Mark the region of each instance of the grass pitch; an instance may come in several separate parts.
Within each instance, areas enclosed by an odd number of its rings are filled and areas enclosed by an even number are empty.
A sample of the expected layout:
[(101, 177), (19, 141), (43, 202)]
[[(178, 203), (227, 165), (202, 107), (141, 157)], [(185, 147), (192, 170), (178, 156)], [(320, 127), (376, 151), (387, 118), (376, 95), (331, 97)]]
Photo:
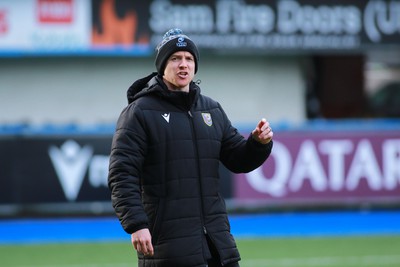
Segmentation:
[[(378, 267), (400, 266), (400, 236), (364, 236), (362, 237), (332, 237), (310, 238), (275, 238), (253, 239), (237, 239), (242, 258), (241, 267), (247, 267), (359, 267), (363, 266)], [(129, 267), (137, 266), (136, 255), (128, 240), (123, 243), (73, 243), (37, 245), (0, 245), (0, 266), (9, 267)]]

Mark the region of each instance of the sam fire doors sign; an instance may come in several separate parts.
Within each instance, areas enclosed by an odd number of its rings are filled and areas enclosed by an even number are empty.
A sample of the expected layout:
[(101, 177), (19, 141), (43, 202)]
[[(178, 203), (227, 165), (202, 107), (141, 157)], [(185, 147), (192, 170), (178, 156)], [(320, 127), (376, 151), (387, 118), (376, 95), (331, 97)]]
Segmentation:
[(400, 0), (333, 0), (329, 1), (307, 0), (198, 0), (194, 1), (178, 0), (126, 1), (84, 0), (1, 0), (0, 5), (0, 54), (67, 54), (90, 55), (127, 54), (136, 56), (151, 55), (163, 34), (172, 27), (180, 27), (193, 39), (201, 50), (222, 51), (229, 54), (239, 51), (246, 53), (291, 52), (295, 53), (321, 51), (354, 51), (385, 46), (398, 47), (400, 43)]

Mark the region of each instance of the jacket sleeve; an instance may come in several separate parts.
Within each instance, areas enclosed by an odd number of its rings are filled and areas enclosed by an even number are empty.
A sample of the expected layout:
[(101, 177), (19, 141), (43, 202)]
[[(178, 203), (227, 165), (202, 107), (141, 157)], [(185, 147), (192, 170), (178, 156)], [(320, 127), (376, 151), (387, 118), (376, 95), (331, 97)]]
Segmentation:
[(267, 144), (262, 144), (254, 140), (251, 135), (247, 139), (239, 133), (237, 129), (233, 127), (222, 108), (221, 108), (224, 120), (224, 131), (220, 155), (221, 162), (231, 171), (235, 173), (246, 173), (252, 171), (262, 165), (269, 156), (272, 150), (273, 142), (271, 141)]
[(141, 169), (146, 151), (146, 137), (143, 125), (142, 112), (132, 104), (127, 107), (121, 114), (118, 120), (115, 133), (113, 138), (110, 156), (108, 183), (111, 193), (111, 198), (112, 204), (124, 230), (130, 234), (136, 231), (144, 228), (148, 228), (148, 219), (143, 207), (141, 200), (141, 184), (140, 177)]

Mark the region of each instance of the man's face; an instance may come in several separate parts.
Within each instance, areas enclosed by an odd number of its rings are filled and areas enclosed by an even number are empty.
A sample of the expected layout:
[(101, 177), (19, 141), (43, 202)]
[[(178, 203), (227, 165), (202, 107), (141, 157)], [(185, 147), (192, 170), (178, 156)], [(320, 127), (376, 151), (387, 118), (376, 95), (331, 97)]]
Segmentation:
[(165, 69), (163, 78), (167, 83), (167, 85), (170, 90), (189, 91), (189, 83), (193, 80), (195, 69), (195, 61), (193, 56), (190, 52), (182, 51), (178, 51), (171, 55), (167, 61)]

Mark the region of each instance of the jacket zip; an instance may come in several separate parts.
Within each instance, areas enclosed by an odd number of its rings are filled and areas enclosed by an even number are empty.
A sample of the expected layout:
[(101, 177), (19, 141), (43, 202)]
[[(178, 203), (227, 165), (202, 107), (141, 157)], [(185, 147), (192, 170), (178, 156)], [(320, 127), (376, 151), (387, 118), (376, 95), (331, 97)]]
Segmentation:
[[(200, 198), (199, 196), (200, 212), (200, 216), (202, 227), (202, 231), (204, 235), (207, 235), (207, 230), (205, 226), (204, 217), (204, 205), (202, 199), (203, 191), (202, 193), (201, 174), (199, 159), (197, 140), (194, 124), (193, 116), (190, 110), (188, 110), (189, 120), (190, 120), (192, 133), (193, 139), (193, 143), (195, 151), (195, 155), (197, 160), (197, 165), (196, 163), (197, 168), (199, 188)], [(205, 262), (206, 261), (208, 259), (204, 258)], [(204, 253), (203, 251), (203, 255), (204, 257)]]

